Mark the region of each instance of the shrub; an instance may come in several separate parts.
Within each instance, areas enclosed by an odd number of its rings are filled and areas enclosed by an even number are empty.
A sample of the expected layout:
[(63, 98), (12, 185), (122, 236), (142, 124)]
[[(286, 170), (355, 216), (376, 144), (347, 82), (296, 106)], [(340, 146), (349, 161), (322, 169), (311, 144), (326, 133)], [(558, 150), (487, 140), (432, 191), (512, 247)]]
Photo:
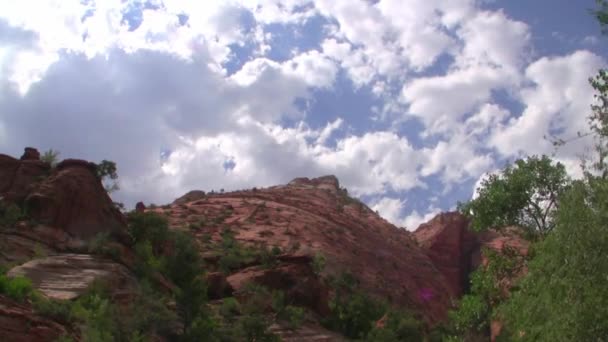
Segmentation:
[(387, 319), (383, 327), (375, 327), (367, 336), (366, 340), (370, 342), (376, 342), (380, 341), (385, 342), (416, 341), (424, 341), (424, 337), (422, 331), (422, 325), (412, 314), (404, 312), (390, 311), (387, 315)]
[(132, 238), (136, 243), (140, 241), (148, 240), (158, 253), (161, 244), (168, 240), (169, 233), (168, 222), (166, 218), (153, 212), (146, 212), (144, 213), (130, 213), (128, 217), (129, 225), (129, 232)]
[(227, 297), (229, 298), (224, 298), (221, 306), (219, 310), (220, 314), (226, 319), (231, 320), (237, 315), (240, 313), (240, 305), (238, 301), (233, 297)]
[(49, 163), (53, 168), (55, 167), (58, 161), (58, 155), (59, 157), (60, 152), (52, 149), (50, 149), (42, 153), (40, 159), (41, 161)]
[(313, 271), (316, 275), (320, 275), (324, 269), (326, 264), (326, 259), (325, 257), (322, 253), (318, 252), (314, 255), (312, 265)]
[(73, 306), (73, 302), (69, 301), (49, 299), (41, 295), (35, 295), (33, 299), (33, 303), (34, 309), (38, 314), (48, 317), (52, 318), (52, 319), (66, 324), (70, 323), (74, 320), (74, 316), (72, 310)]
[(14, 225), (25, 217), (25, 213), (20, 207), (13, 203), (8, 204), (4, 204), (0, 202), (0, 226), (10, 227)]
[(284, 310), (280, 317), (285, 319), (288, 324), (288, 328), (294, 330), (299, 328), (304, 320), (305, 312), (303, 308), (290, 305), (287, 305)]
[(0, 292), (15, 300), (19, 301), (23, 301), (30, 296), (33, 292), (33, 288), (32, 284), (30, 280), (26, 278), (21, 276), (13, 277), (9, 277), (3, 274), (0, 274)]
[(330, 329), (340, 332), (349, 338), (358, 339), (365, 338), (372, 329), (376, 321), (380, 319), (386, 310), (386, 305), (373, 300), (372, 298), (358, 290), (358, 281), (349, 273), (345, 273), (331, 283), (335, 291), (334, 298), (331, 299), (329, 305), (331, 312), (330, 317), (325, 321), (325, 325)]

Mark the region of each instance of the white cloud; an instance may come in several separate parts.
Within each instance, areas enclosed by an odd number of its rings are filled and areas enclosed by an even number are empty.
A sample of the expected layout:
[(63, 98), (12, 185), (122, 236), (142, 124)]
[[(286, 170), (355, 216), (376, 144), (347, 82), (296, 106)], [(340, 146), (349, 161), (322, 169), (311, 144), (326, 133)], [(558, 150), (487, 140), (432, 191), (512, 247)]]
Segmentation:
[[(556, 131), (566, 138), (585, 128), (591, 92), (586, 80), (604, 61), (589, 52), (540, 59), (529, 65), (532, 48), (531, 28), (499, 11), (483, 11), (476, 0), (382, 0), (378, 1), (314, 0), (155, 1), (156, 7), (142, 10), (139, 26), (130, 28), (125, 17), (135, 7), (133, 1), (23, 0), (0, 5), (0, 148), (17, 155), (25, 144), (62, 150), (63, 155), (97, 160), (109, 157), (118, 162), (124, 189), (117, 195), (129, 202), (144, 199), (163, 203), (192, 188), (231, 189), (282, 183), (298, 176), (337, 175), (353, 194), (381, 198), (374, 204), (387, 219), (412, 229), (438, 211), (434, 201), (423, 214), (417, 211), (404, 218), (407, 192), (418, 187), (438, 195), (442, 189), (426, 189), (425, 177), (435, 176), (444, 184), (444, 192), (495, 167), (497, 159), (514, 157), (522, 152), (545, 153), (552, 147), (539, 137)], [(372, 96), (378, 103), (370, 103), (369, 117), (349, 114), (352, 103), (326, 103), (334, 96), (342, 101), (355, 100), (354, 96)], [(565, 146), (557, 156), (573, 168), (582, 143)], [(512, 105), (500, 102), (497, 91), (526, 106), (522, 113), (515, 113)], [(161, 168), (158, 152), (168, 148), (173, 151)], [(313, 20), (320, 23), (313, 38), (305, 30)], [(342, 74), (351, 80), (355, 89), (343, 89)], [(388, 190), (406, 194), (399, 197), (385, 197)], [(227, 161), (234, 163), (234, 168), (223, 168)], [(317, 93), (326, 98), (315, 103)], [(419, 131), (417, 120), (425, 126)]]
[(426, 124), (429, 133), (433, 133), (449, 131), (466, 114), (474, 110), (479, 106), (491, 100), (493, 89), (504, 87), (508, 85), (508, 79), (504, 73), (499, 70), (489, 67), (473, 67), (465, 69), (453, 71), (444, 76), (438, 76), (415, 79), (403, 87), (402, 94), (402, 101), (409, 104), (409, 113), (418, 117)]
[(464, 46), (462, 50), (456, 57), (456, 63), (462, 67), (466, 66), (487, 65), (503, 69), (516, 75), (526, 61), (531, 35), (528, 26), (524, 23), (509, 18), (502, 12), (479, 11), (471, 19), (464, 22), (462, 27), (457, 32), (458, 36), (463, 40)]
[[(604, 64), (603, 59), (587, 51), (577, 51), (567, 56), (550, 58), (544, 57), (529, 65), (524, 75), (533, 84), (520, 90), (520, 95), (525, 108), (521, 116), (513, 117), (506, 123), (496, 128), (491, 139), (491, 144), (501, 153), (506, 156), (516, 156), (525, 151), (528, 154), (540, 154), (552, 152), (553, 147), (551, 142), (542, 137), (556, 133), (562, 137), (569, 139), (577, 136), (577, 132), (585, 132), (588, 128), (586, 119), (590, 113), (590, 105), (593, 100), (593, 92), (588, 82), (588, 78), (596, 73)], [(584, 145), (590, 141), (582, 139), (567, 145), (560, 149), (558, 157), (567, 159), (578, 158), (577, 154), (584, 150)]]
[(441, 212), (442, 210), (438, 208), (429, 207), (426, 213), (422, 214), (415, 210), (404, 220), (404, 225), (408, 230), (412, 231), (416, 230), (419, 226), (421, 224), (429, 221)]
[(441, 210), (433, 206), (429, 206), (424, 214), (420, 214), (418, 211), (414, 210), (407, 216), (403, 216), (407, 203), (406, 201), (398, 198), (382, 197), (371, 204), (371, 208), (379, 213), (384, 218), (388, 221), (399, 227), (403, 227), (410, 231), (415, 231), (420, 224), (428, 221), (441, 212)]

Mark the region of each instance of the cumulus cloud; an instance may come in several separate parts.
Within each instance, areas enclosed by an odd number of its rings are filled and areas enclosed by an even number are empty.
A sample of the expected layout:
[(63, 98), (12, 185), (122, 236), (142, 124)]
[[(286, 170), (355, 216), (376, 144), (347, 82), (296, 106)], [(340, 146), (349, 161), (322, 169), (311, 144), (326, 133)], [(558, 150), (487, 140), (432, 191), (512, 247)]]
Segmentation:
[[(0, 5), (0, 149), (15, 155), (26, 145), (59, 149), (63, 155), (95, 160), (112, 159), (119, 164), (122, 188), (116, 197), (131, 206), (138, 199), (164, 203), (191, 189), (234, 189), (283, 183), (299, 176), (337, 175), (353, 194), (375, 199), (372, 206), (391, 222), (412, 229), (442, 209), (426, 198), (409, 198), (412, 189), (443, 194), (495, 168), (498, 162), (527, 152), (546, 153), (552, 149), (541, 135), (573, 136), (586, 128), (585, 118), (593, 95), (586, 81), (605, 61), (590, 51), (578, 51), (564, 56), (542, 57), (532, 62), (532, 31), (528, 24), (511, 19), (506, 12), (482, 10), (476, 0), (396, 0), (362, 1), (330, 0), (136, 1), (24, 0)], [(568, 165), (575, 165), (578, 151), (585, 146), (582, 141), (560, 149), (558, 157)], [(338, 99), (337, 107), (352, 108), (370, 114), (358, 116), (341, 109), (337, 114), (326, 103)], [(429, 188), (430, 177), (438, 179), (443, 189)], [(424, 202), (413, 210), (408, 203)], [(503, 102), (497, 93), (507, 94)]]
[[(578, 132), (586, 132), (588, 128), (586, 119), (590, 112), (590, 105), (593, 101), (593, 92), (588, 82), (588, 78), (596, 73), (598, 69), (605, 65), (604, 59), (588, 51), (578, 51), (566, 56), (549, 58), (543, 57), (528, 66), (525, 73), (526, 78), (531, 82), (530, 86), (525, 87), (520, 90), (521, 99), (525, 106), (523, 113), (517, 117), (512, 117), (506, 122), (495, 129), (490, 140), (491, 144), (502, 154), (506, 156), (517, 156), (524, 152), (531, 154), (548, 154), (552, 152), (553, 147), (550, 141), (543, 137), (548, 136), (559, 136), (568, 139), (576, 137)], [(566, 145), (558, 150), (558, 156), (566, 161), (579, 158), (581, 153), (591, 141), (583, 139), (578, 139)]]
[(399, 227), (403, 227), (410, 231), (416, 230), (420, 224), (427, 222), (441, 212), (441, 210), (432, 206), (428, 206), (426, 213), (420, 214), (417, 210), (413, 210), (408, 216), (404, 215), (404, 211), (406, 210), (407, 202), (398, 198), (384, 197), (374, 202), (373, 201), (371, 208), (379, 213), (384, 218), (388, 221)]

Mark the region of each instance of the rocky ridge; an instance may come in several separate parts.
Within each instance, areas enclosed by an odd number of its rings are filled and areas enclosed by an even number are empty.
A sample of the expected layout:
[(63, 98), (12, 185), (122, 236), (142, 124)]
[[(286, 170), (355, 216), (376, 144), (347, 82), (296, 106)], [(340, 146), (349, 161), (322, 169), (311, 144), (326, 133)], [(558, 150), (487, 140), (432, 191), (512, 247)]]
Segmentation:
[[(222, 241), (222, 234), (229, 230), (237, 241), (246, 246), (263, 246), (280, 250), (275, 267), (268, 269), (256, 261), (225, 274), (214, 272), (207, 273), (210, 300), (218, 300), (231, 295), (238, 297), (247, 283), (253, 282), (284, 291), (293, 302), (306, 307), (320, 317), (326, 316), (332, 292), (321, 279), (345, 272), (356, 274), (362, 288), (372, 296), (389, 301), (395, 306), (411, 309), (430, 325), (443, 321), (453, 302), (466, 291), (469, 273), (483, 262), (481, 251), (484, 246), (500, 250), (505, 244), (526, 248), (519, 237), (491, 232), (479, 235), (468, 232), (466, 219), (456, 213), (441, 214), (412, 233), (388, 223), (364, 204), (350, 197), (334, 175), (311, 179), (297, 178), (285, 185), (223, 193), (191, 192), (162, 207), (150, 207), (138, 202), (137, 212), (155, 212), (168, 218), (171, 229), (190, 233), (202, 248), (203, 256), (208, 265), (216, 265), (221, 255), (205, 246)], [(95, 164), (78, 160), (65, 160), (54, 168), (39, 159), (39, 152), (28, 147), (20, 160), (0, 154), (0, 196), (2, 203), (17, 203), (29, 208), (28, 220), (20, 220), (13, 226), (0, 229), (0, 266), (12, 268), (8, 276), (27, 275), (46, 296), (57, 298), (77, 298), (88, 284), (97, 279), (105, 279), (120, 285), (118, 297), (128, 298), (133, 289), (132, 252), (126, 241), (126, 218), (113, 204), (95, 173)], [(67, 334), (79, 341), (78, 333), (70, 326), (38, 315), (27, 305), (0, 296), (0, 340), (52, 341), (58, 336)], [(286, 341), (336, 341), (342, 338), (314, 322), (307, 322), (296, 332), (274, 325), (273, 329)], [(119, 255), (113, 260), (91, 256), (86, 242), (102, 232), (114, 239)], [(327, 263), (319, 275), (315, 269), (314, 261), (321, 254)], [(35, 332), (27, 327), (40, 327)]]

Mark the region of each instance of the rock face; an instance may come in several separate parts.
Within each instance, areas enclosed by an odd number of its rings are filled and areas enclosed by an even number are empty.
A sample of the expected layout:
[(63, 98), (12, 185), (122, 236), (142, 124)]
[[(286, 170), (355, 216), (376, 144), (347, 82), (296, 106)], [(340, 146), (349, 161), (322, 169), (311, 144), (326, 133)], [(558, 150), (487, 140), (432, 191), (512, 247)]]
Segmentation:
[[(191, 231), (202, 244), (210, 238), (217, 242), (221, 241), (220, 233), (227, 228), (233, 231), (237, 240), (246, 245), (257, 245), (276, 246), (293, 257), (311, 258), (318, 253), (324, 255), (327, 262), (323, 274), (338, 274), (349, 271), (357, 277), (363, 290), (374, 296), (387, 299), (397, 306), (409, 308), (418, 312), (429, 322), (436, 322), (444, 318), (451, 303), (450, 289), (424, 249), (420, 248), (410, 232), (396, 227), (381, 218), (365, 205), (347, 196), (333, 175), (314, 179), (302, 178), (296, 179), (286, 185), (220, 194), (210, 194), (192, 201), (176, 203), (164, 208), (148, 209), (166, 215), (173, 229), (199, 225)], [(238, 292), (238, 279), (262, 279), (271, 278), (278, 282), (308, 274), (303, 265), (293, 265), (282, 268), (278, 275), (255, 269), (248, 269), (227, 279)], [(318, 289), (315, 296), (322, 296), (322, 290)]]
[(55, 341), (62, 336), (70, 336), (74, 337), (73, 333), (66, 327), (50, 319), (35, 314), (33, 308), (28, 304), (24, 304), (18, 303), (0, 294), (0, 340), (14, 342), (51, 342)]
[(30, 147), (26, 147), (24, 151), (24, 154), (21, 156), (20, 160), (40, 160), (40, 154), (37, 149)]
[(95, 164), (79, 160), (67, 159), (58, 164), (55, 171), (35, 188), (26, 198), (26, 204), (30, 210), (30, 215), (34, 218), (47, 224), (61, 228), (70, 234), (85, 239), (90, 238), (101, 232), (115, 232), (124, 231), (126, 225), (124, 217), (113, 204), (95, 173)]
[(133, 293), (136, 286), (136, 281), (129, 271), (123, 266), (112, 261), (87, 254), (63, 254), (44, 258), (32, 260), (22, 265), (13, 268), (6, 274), (10, 277), (24, 276), (30, 279), (35, 288), (39, 290), (49, 298), (63, 300), (70, 300), (83, 295), (91, 284), (96, 281), (104, 282), (110, 285), (114, 294), (118, 296), (127, 296)]
[(183, 204), (201, 199), (205, 197), (205, 192), (200, 190), (192, 190), (174, 201), (173, 204)]
[[(32, 190), (50, 171), (50, 166), (49, 164), (36, 159), (19, 160), (4, 154), (0, 154), (0, 196), (5, 200), (13, 202), (22, 202)], [(27, 151), (23, 156), (27, 156)]]
[(444, 276), (454, 297), (461, 297), (468, 288), (469, 274), (485, 262), (482, 251), (484, 247), (490, 248), (500, 252), (506, 245), (515, 248), (519, 253), (524, 255), (527, 253), (528, 245), (527, 241), (517, 234), (518, 229), (514, 228), (504, 229), (500, 232), (491, 230), (476, 234), (468, 230), (468, 222), (466, 218), (457, 212), (440, 214), (427, 223), (420, 225), (414, 234), (420, 245), (424, 248), (436, 267)]
[(450, 289), (452, 296), (457, 297), (461, 296), (467, 287), (468, 281), (468, 275), (471, 270), (471, 264), (470, 262), (473, 251), (477, 248), (478, 243), (475, 235), (467, 230), (468, 223), (465, 217), (459, 214), (454, 212), (450, 213), (440, 214), (427, 223), (420, 225), (414, 234), (419, 243), (427, 252), (433, 263), (444, 276)]
[(245, 286), (247, 284), (251, 282), (262, 285), (272, 290), (282, 290), (292, 303), (299, 306), (306, 307), (323, 316), (329, 314), (329, 290), (319, 279), (313, 272), (309, 264), (288, 264), (279, 265), (271, 269), (264, 269), (260, 267), (253, 267), (247, 268), (229, 276), (227, 281), (231, 288), (235, 290), (235, 295), (238, 296)]

